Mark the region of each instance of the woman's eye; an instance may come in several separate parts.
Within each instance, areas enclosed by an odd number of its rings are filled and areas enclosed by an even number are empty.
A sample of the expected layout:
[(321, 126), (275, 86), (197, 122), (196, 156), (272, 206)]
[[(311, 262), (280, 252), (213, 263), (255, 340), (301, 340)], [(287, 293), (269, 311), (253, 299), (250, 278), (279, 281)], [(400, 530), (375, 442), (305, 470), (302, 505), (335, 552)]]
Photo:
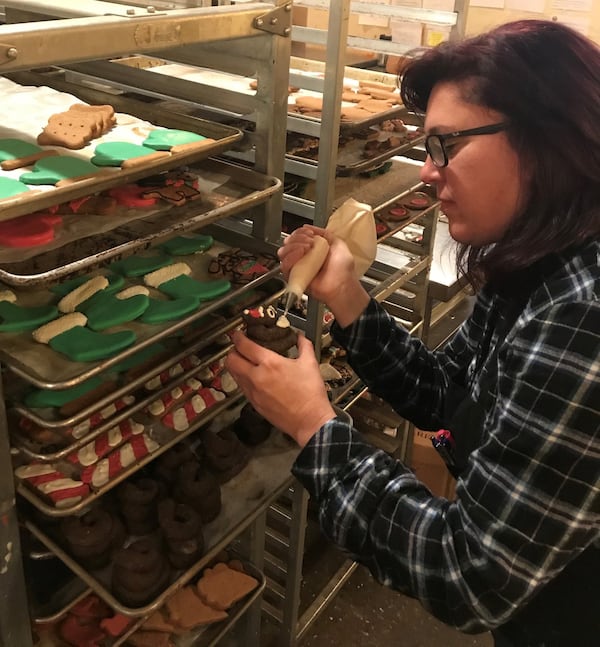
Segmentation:
[(460, 145), (459, 147), (459, 142), (455, 142), (453, 143), (447, 143), (445, 147), (447, 157), (450, 158), (459, 151)]

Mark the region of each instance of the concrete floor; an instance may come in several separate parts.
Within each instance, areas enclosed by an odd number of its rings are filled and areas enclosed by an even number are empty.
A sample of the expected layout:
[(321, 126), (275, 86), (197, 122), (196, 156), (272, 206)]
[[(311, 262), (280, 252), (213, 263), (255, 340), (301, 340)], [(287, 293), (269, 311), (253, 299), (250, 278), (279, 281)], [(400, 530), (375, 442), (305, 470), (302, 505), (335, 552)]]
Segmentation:
[(473, 636), (463, 634), (443, 624), (431, 616), (414, 600), (385, 588), (376, 582), (365, 568), (358, 567), (335, 598), (303, 636), (297, 647), (338, 647), (342, 645), (349, 647), (369, 645), (380, 647), (492, 647), (493, 641), (489, 633)]

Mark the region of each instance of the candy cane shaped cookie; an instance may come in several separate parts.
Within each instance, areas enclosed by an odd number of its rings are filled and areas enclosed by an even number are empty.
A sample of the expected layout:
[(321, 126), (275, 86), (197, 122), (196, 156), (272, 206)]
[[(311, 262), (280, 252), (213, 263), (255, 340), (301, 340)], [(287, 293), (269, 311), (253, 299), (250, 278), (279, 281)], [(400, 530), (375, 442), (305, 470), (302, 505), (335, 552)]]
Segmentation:
[(237, 383), (229, 371), (224, 370), (216, 376), (214, 380), (210, 383), (210, 387), (223, 392), (228, 395), (234, 392), (239, 388)]
[(69, 477), (49, 464), (34, 464), (19, 467), (15, 471), (15, 476), (52, 503), (56, 508), (65, 508), (73, 506), (91, 493), (87, 484)]
[(163, 416), (173, 408), (183, 398), (193, 392), (197, 392), (202, 386), (201, 382), (194, 378), (190, 378), (185, 382), (175, 387), (150, 404), (147, 409), (150, 414), (156, 417)]
[(207, 409), (213, 406), (226, 398), (226, 395), (222, 392), (210, 387), (203, 387), (191, 399), (187, 401), (180, 407), (166, 414), (162, 419), (163, 424), (174, 431), (183, 431), (191, 426), (196, 419)]
[(166, 385), (174, 378), (186, 371), (200, 364), (200, 361), (198, 357), (194, 355), (190, 355), (149, 380), (144, 385), (145, 389), (149, 391), (156, 390)]
[(99, 411), (95, 412), (87, 419), (73, 427), (70, 434), (76, 439), (80, 439), (92, 430), (97, 427), (119, 411), (135, 402), (134, 396), (126, 396), (116, 400)]
[(71, 454), (67, 457), (69, 461), (84, 467), (94, 464), (108, 454), (114, 449), (135, 435), (141, 434), (144, 430), (144, 426), (131, 419), (126, 419), (115, 426), (99, 435), (96, 439), (85, 445), (78, 451)]
[(111, 452), (108, 456), (96, 463), (85, 468), (81, 474), (81, 479), (84, 483), (88, 483), (94, 488), (98, 488), (106, 484), (126, 468), (149, 454), (157, 449), (159, 445), (145, 433), (134, 436), (127, 442)]

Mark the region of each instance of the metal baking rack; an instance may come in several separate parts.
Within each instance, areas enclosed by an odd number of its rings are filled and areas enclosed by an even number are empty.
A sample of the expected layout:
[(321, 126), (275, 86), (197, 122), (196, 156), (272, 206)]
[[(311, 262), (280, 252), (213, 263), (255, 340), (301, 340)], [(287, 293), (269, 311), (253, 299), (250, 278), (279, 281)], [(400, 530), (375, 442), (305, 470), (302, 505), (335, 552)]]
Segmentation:
[[(36, 452), (27, 440), (14, 431), (11, 435), (13, 446), (19, 450), (27, 459), (42, 462), (54, 462), (64, 459), (92, 441), (104, 432), (117, 425), (124, 420), (143, 410), (162, 395), (196, 374), (214, 361), (218, 361), (228, 353), (231, 345), (223, 348), (217, 353), (210, 356), (196, 366), (182, 373), (162, 388), (147, 394), (145, 398), (138, 398), (135, 403), (117, 412), (102, 424), (95, 428), (83, 437), (55, 452), (49, 453)], [(139, 387), (149, 378), (145, 376), (132, 381)]]
[(149, 435), (156, 436), (156, 429), (160, 427), (163, 438), (169, 435), (170, 439), (161, 443), (158, 448), (144, 457), (137, 460), (122, 471), (104, 485), (90, 492), (90, 494), (75, 504), (67, 508), (58, 508), (46, 503), (36, 491), (29, 487), (23, 482), (17, 483), (17, 492), (48, 517), (61, 517), (71, 515), (88, 508), (104, 495), (113, 489), (123, 481), (201, 427), (210, 422), (217, 416), (240, 401), (242, 397), (242, 392), (238, 391), (232, 394), (227, 395), (225, 399), (209, 408), (187, 429), (181, 432), (168, 431), (161, 425), (159, 420), (152, 425)]
[(199, 561), (180, 575), (150, 603), (142, 607), (136, 608), (126, 606), (116, 599), (110, 590), (111, 566), (99, 571), (89, 571), (83, 568), (44, 530), (30, 520), (25, 521), (26, 528), (60, 559), (100, 597), (115, 610), (125, 615), (134, 617), (147, 616), (162, 606), (171, 595), (190, 581), (201, 571), (263, 512), (269, 501), (287, 489), (290, 480), (289, 471), (299, 450), (275, 431), (267, 441), (253, 451), (248, 465), (238, 476), (221, 486), (222, 510), (214, 521), (204, 527), (205, 553)]
[[(96, 101), (104, 99), (104, 103), (110, 103), (119, 112), (130, 114), (160, 126), (196, 132), (214, 140), (214, 144), (207, 145), (196, 150), (190, 149), (186, 152), (171, 153), (168, 157), (149, 161), (135, 168), (126, 169), (118, 168), (107, 171), (99, 166), (97, 174), (47, 191), (38, 192), (34, 191), (27, 192), (2, 200), (0, 220), (4, 220), (47, 208), (58, 203), (89, 195), (118, 185), (131, 182), (153, 173), (170, 169), (198, 161), (228, 149), (244, 135), (239, 130), (195, 117), (173, 113), (163, 113), (159, 108), (129, 99), (123, 99), (117, 95), (99, 96), (103, 93), (98, 93)], [(8, 77), (23, 85), (46, 85), (80, 95), (76, 86), (64, 85), (54, 76), (39, 75), (34, 73), (17, 73)], [(65, 149), (66, 154), (74, 152)], [(40, 129), (46, 124), (40, 124)], [(25, 137), (31, 133), (24, 133)]]
[[(47, 410), (40, 411), (27, 407), (19, 402), (18, 396), (14, 397), (11, 411), (28, 419), (40, 426), (48, 429), (59, 430), (76, 425), (120, 398), (129, 394), (141, 387), (147, 381), (181, 361), (192, 353), (196, 353), (210, 347), (215, 341), (241, 324), (243, 319), (239, 316), (229, 318), (223, 322), (219, 321), (216, 325), (205, 328), (200, 339), (191, 342), (184, 347), (172, 338), (166, 338), (166, 342), (175, 342), (163, 351), (169, 357), (155, 364), (142, 375), (138, 375), (87, 407), (66, 418), (60, 418), (53, 415), (51, 420)], [(278, 299), (282, 292), (283, 288), (281, 281), (274, 279), (261, 287), (272, 292), (271, 296), (260, 297), (260, 303), (270, 303)], [(213, 352), (209, 361), (213, 361), (223, 355), (225, 349)], [(54, 455), (55, 460), (65, 455), (61, 450), (60, 455)], [(122, 418), (117, 419), (115, 415), (109, 420), (119, 422)], [(127, 413), (133, 413), (134, 409), (127, 406)], [(86, 442), (94, 438), (95, 436), (87, 435)], [(164, 355), (158, 352), (159, 359)], [(73, 445), (70, 450), (79, 448)], [(135, 411), (140, 408), (136, 406)], [(39, 457), (41, 461), (42, 453)], [(23, 445), (22, 441), (19, 446)]]
[(217, 190), (198, 201), (193, 201), (181, 207), (167, 206), (154, 215), (146, 215), (140, 209), (140, 218), (119, 224), (110, 232), (88, 232), (85, 237), (46, 252), (40, 249), (40, 254), (32, 258), (11, 263), (4, 263), (0, 271), (0, 280), (9, 285), (24, 289), (39, 288), (66, 278), (105, 265), (111, 261), (136, 253), (164, 241), (168, 237), (184, 233), (247, 210), (265, 202), (281, 190), (282, 182), (276, 178), (265, 176), (237, 164), (210, 159), (190, 169), (201, 177), (203, 171), (225, 178), (225, 183)]
[[(245, 285), (234, 289), (221, 297), (202, 303), (200, 308), (194, 313), (174, 323), (162, 324), (153, 326), (135, 322), (128, 324), (125, 328), (136, 331), (137, 339), (135, 344), (113, 357), (97, 363), (92, 362), (84, 363), (71, 361), (54, 352), (49, 346), (34, 342), (27, 333), (7, 335), (0, 353), (2, 360), (11, 370), (30, 383), (40, 388), (61, 390), (75, 385), (89, 378), (107, 371), (123, 360), (139, 351), (176, 333), (206, 315), (214, 312), (248, 291), (262, 286), (280, 275), (277, 267)], [(121, 325), (114, 329), (124, 329)], [(281, 283), (281, 292), (285, 289)]]

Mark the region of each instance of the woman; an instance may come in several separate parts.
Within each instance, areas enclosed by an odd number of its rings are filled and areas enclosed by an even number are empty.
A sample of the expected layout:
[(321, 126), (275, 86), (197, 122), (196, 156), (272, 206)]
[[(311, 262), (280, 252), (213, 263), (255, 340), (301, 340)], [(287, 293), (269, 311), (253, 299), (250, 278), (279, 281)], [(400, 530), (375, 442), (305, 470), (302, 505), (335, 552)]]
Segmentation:
[[(292, 470), (319, 505), (322, 531), (366, 565), (382, 583), (417, 598), (437, 618), (466, 632), (492, 631), (497, 645), (559, 647), (596, 645), (600, 632), (600, 410), (600, 52), (595, 45), (563, 25), (542, 21), (519, 21), (459, 43), (444, 44), (413, 61), (403, 75), (401, 90), (406, 105), (425, 114), (427, 158), (420, 177), (435, 187), (452, 234), (461, 247), (461, 268), (479, 293), (472, 314), (445, 348), (432, 352), (393, 321), (366, 293), (353, 273), (353, 260), (346, 246), (321, 229), (305, 226), (287, 238), (279, 254), (285, 275), (320, 234), (330, 242), (329, 256), (309, 287), (310, 295), (326, 303), (335, 315), (334, 338), (347, 349), (349, 361), (368, 387), (422, 429), (449, 429), (454, 443), (448, 465), (457, 478), (455, 501), (433, 496), (406, 466), (368, 445), (348, 424), (336, 418), (323, 387), (310, 341), (300, 338), (298, 359), (280, 358), (237, 333), (227, 364), (255, 408), (303, 447)], [(303, 393), (303, 401), (290, 403), (289, 393)]]

